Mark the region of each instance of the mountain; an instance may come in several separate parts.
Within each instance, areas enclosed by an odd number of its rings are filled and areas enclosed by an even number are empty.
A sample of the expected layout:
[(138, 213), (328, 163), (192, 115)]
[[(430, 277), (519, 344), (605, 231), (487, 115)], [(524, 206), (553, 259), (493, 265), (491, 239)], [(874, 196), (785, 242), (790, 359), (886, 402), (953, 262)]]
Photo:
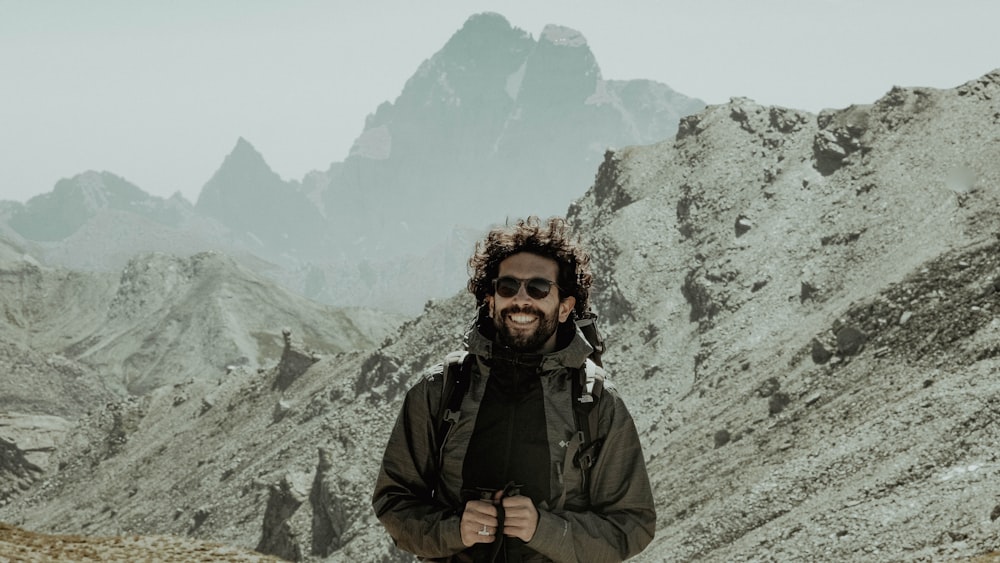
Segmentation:
[(74, 233), (99, 211), (109, 209), (130, 212), (164, 225), (177, 226), (184, 211), (181, 198), (168, 200), (149, 195), (124, 179), (108, 172), (88, 171), (73, 178), (60, 180), (52, 192), (31, 198), (22, 206), (15, 206), (8, 221), (11, 228), (24, 238), (36, 241), (50, 242), (62, 240)]
[(118, 273), (76, 271), (43, 266), (21, 247), (0, 237), (0, 328), (0, 350), (10, 362), (3, 366), (3, 408), (73, 417), (108, 398), (128, 393), (143, 394), (157, 387), (194, 379), (218, 380), (234, 365), (255, 369), (279, 358), (283, 347), (282, 329), (291, 329), (317, 353), (332, 353), (373, 347), (394, 331), (399, 317), (357, 308), (334, 309), (293, 294), (224, 255), (210, 251), (185, 258), (156, 253), (138, 254)]
[(422, 250), (457, 225), (482, 229), (503, 217), (559, 213), (570, 198), (578, 197), (592, 181), (591, 175), (606, 147), (652, 143), (673, 135), (680, 117), (703, 108), (704, 104), (651, 81), (605, 82), (593, 53), (579, 31), (548, 25), (537, 40), (496, 13), (473, 15), (457, 33), (408, 80), (396, 102), (383, 104), (367, 119), (365, 129), (322, 196), (341, 240), (357, 241), (350, 251), (358, 256), (370, 251), (385, 257)]
[[(673, 140), (607, 152), (591, 187), (567, 212), (593, 252), (596, 280), (594, 299), (610, 347), (603, 360), (631, 410), (643, 442), (658, 511), (656, 539), (636, 561), (997, 560), (1000, 508), (994, 489), (1000, 424), (1000, 318), (1000, 171), (996, 117), (1000, 112), (999, 70), (953, 89), (895, 88), (874, 103), (813, 114), (736, 99), (685, 118)], [(343, 352), (312, 363), (290, 335), (278, 364), (260, 371), (238, 367), (218, 382), (202, 380), (159, 389), (139, 400), (107, 405), (81, 420), (58, 451), (47, 480), (0, 509), (0, 519), (28, 528), (60, 533), (163, 534), (222, 542), (298, 560), (411, 560), (396, 550), (370, 511), (370, 494), (382, 449), (407, 387), (457, 345), (474, 311), (470, 295), (432, 302), (376, 350)]]
[(248, 142), (241, 137), (233, 150), (226, 158), (219, 169), (202, 189), (195, 207), (203, 215), (217, 219), (237, 236), (260, 245), (255, 250), (258, 255), (265, 257), (287, 255), (316, 257), (327, 247), (324, 216), (299, 188), (296, 184), (283, 181), (267, 164), (262, 155)]
[[(154, 388), (191, 379), (218, 379), (232, 366), (247, 366), (255, 369), (279, 357), (282, 344), (281, 330), (286, 327), (294, 331), (316, 352), (331, 353), (372, 347), (387, 335), (393, 324), (390, 318), (359, 310), (332, 310), (293, 294), (258, 276), (222, 254), (204, 253), (185, 259), (161, 255), (138, 256), (122, 272), (115, 295), (107, 305), (104, 322), (93, 335), (73, 346), (73, 352), (107, 374), (119, 376), (131, 393), (142, 394)], [(147, 335), (139, 341), (135, 334)]]

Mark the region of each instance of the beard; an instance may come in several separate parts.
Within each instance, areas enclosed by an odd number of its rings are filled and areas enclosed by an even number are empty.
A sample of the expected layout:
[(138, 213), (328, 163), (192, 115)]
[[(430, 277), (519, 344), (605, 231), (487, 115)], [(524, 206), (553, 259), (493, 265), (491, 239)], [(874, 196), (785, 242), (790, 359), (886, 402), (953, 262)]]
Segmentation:
[[(532, 353), (540, 351), (557, 329), (558, 325), (556, 310), (548, 313), (540, 309), (528, 306), (512, 306), (500, 311), (494, 311), (493, 320), (499, 342), (514, 351), (524, 353)], [(509, 316), (520, 313), (530, 314), (537, 317), (537, 322), (529, 329), (521, 329), (510, 325)]]

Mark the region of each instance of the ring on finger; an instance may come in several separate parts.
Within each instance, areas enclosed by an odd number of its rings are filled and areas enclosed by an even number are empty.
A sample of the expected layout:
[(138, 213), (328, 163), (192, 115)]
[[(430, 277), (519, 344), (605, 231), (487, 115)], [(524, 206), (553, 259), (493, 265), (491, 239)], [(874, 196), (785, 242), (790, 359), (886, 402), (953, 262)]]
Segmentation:
[(484, 525), (482, 529), (477, 532), (478, 535), (483, 536), (490, 536), (491, 532), (489, 530), (488, 526)]

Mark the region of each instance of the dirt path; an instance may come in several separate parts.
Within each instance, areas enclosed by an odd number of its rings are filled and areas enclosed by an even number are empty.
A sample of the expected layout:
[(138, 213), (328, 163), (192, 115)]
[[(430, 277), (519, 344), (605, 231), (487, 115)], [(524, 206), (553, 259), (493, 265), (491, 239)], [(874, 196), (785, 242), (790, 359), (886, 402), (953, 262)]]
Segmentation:
[(107, 562), (111, 561), (146, 562), (189, 562), (193, 561), (214, 562), (277, 562), (282, 560), (251, 551), (193, 540), (162, 536), (90, 537), (71, 535), (48, 535), (28, 531), (0, 522), (0, 561), (42, 563), (63, 561), (82, 562)]

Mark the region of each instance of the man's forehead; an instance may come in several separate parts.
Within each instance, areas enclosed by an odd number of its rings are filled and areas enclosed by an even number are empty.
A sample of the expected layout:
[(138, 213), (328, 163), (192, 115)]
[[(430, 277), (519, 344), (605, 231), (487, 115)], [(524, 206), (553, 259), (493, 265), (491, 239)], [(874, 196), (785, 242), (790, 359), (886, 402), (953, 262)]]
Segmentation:
[(558, 264), (554, 259), (529, 252), (520, 252), (512, 255), (499, 263), (499, 273), (502, 275), (520, 275), (517, 277), (523, 277), (546, 276), (554, 280), (558, 273)]

